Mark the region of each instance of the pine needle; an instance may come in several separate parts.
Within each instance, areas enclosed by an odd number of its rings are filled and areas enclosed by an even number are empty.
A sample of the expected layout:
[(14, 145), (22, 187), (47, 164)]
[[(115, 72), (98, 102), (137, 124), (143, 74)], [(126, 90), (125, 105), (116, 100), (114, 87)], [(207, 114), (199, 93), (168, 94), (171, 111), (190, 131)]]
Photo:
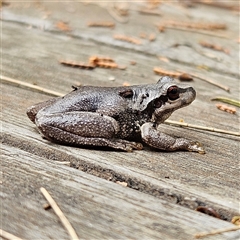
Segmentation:
[(0, 74), (0, 79), (8, 83), (10, 83), (14, 85), (20, 86), (20, 87), (29, 89), (34, 90), (38, 92), (47, 94), (51, 96), (63, 96), (63, 94), (58, 92), (54, 91), (41, 87), (35, 85), (30, 83), (25, 82), (15, 79), (11, 78), (1, 75)]
[(1, 229), (0, 230), (0, 237), (1, 237), (8, 240), (23, 240), (23, 239), (16, 236), (5, 231)]
[(192, 128), (197, 129), (208, 131), (220, 133), (232, 135), (236, 136), (240, 136), (240, 132), (235, 132), (219, 129), (210, 127), (206, 127), (197, 125), (190, 124), (182, 122), (174, 121), (170, 120), (166, 120), (164, 123), (171, 125), (174, 125), (179, 126)]
[(203, 233), (199, 233), (195, 235), (195, 238), (199, 238), (207, 236), (219, 234), (231, 231), (235, 231), (240, 230), (240, 226), (233, 226), (235, 227), (231, 227), (222, 229), (215, 230), (210, 232)]
[(213, 101), (218, 101), (230, 104), (231, 105), (238, 107), (240, 107), (240, 101), (228, 98), (222, 97), (218, 97), (210, 99)]
[(79, 239), (75, 231), (68, 220), (63, 213), (49, 193), (47, 191), (45, 188), (41, 187), (40, 190), (56, 214), (59, 218), (65, 228), (68, 232), (71, 237), (72, 240), (79, 240)]

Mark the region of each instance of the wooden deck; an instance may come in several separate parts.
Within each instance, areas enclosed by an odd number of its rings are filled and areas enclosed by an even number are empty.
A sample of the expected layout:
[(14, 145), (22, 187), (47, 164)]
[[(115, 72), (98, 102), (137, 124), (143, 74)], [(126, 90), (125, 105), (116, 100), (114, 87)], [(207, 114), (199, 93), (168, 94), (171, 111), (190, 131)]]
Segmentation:
[[(191, 85), (197, 90), (197, 99), (189, 106), (174, 113), (170, 119), (177, 121), (183, 119), (186, 123), (232, 131), (239, 132), (239, 107), (235, 115), (218, 110), (211, 99), (218, 96), (239, 99), (239, 23), (239, 12), (223, 8), (197, 4), (190, 8), (171, 2), (160, 5), (157, 10), (161, 15), (140, 14), (139, 8), (146, 7), (146, 3), (121, 3), (114, 5), (128, 10), (128, 16), (116, 16), (111, 3), (92, 3), (31, 1), (27, 2), (7, 1), (9, 5), (2, 7), (1, 13), (2, 43), (1, 72), (3, 76), (1, 82), (1, 102), (2, 106), (1, 123), (1, 172), (0, 178), (1, 190), (1, 229), (24, 239), (69, 239), (67, 233), (52, 210), (44, 211), (43, 206), (46, 201), (40, 191), (40, 187), (46, 188), (58, 204), (74, 228), (80, 239), (194, 239), (194, 234), (235, 226), (230, 222), (232, 217), (240, 214), (239, 169), (239, 137), (191, 128), (184, 128), (163, 124), (160, 130), (177, 137), (183, 137), (202, 142), (206, 151), (205, 155), (187, 152), (161, 152), (146, 147), (142, 150), (129, 153), (100, 148), (78, 148), (54, 144), (42, 139), (35, 127), (26, 115), (26, 109), (33, 104), (49, 99), (49, 94), (18, 84), (11, 84), (3, 79), (11, 78), (62, 94), (68, 93), (73, 85), (117, 86), (150, 83), (156, 82), (159, 78), (153, 71), (153, 67), (161, 67), (170, 71), (183, 71), (211, 79), (230, 88), (230, 92), (195, 78)], [(97, 68), (93, 70), (66, 67), (60, 64), (58, 60), (88, 61), (89, 57), (95, 55), (112, 57), (120, 66), (126, 66), (126, 70)], [(166, 28), (161, 34), (155, 26), (169, 20), (181, 22), (225, 23), (228, 29), (211, 31), (202, 30)], [(207, 237), (203, 239), (240, 239), (240, 230)], [(224, 47), (230, 53), (204, 48), (199, 45), (199, 41), (207, 41)], [(138, 38), (143, 44), (135, 44), (114, 39), (114, 34), (120, 34)], [(220, 215), (220, 219), (195, 211), (198, 206), (205, 206), (213, 209)], [(115, 23), (115, 28), (88, 27), (88, 22), (110, 21)], [(157, 37), (154, 41), (149, 41), (146, 37), (153, 34)], [(233, 1), (227, 1), (228, 5), (238, 5)], [(118, 184), (122, 182), (128, 187)]]

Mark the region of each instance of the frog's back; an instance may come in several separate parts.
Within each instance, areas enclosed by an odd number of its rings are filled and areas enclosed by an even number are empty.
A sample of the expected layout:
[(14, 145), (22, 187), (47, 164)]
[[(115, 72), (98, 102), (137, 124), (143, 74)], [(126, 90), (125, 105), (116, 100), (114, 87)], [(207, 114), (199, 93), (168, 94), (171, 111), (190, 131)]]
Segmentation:
[(121, 88), (102, 87), (84, 86), (78, 88), (66, 95), (60, 98), (57, 98), (56, 101), (45, 107), (41, 110), (41, 114), (49, 114), (69, 112), (76, 111), (98, 112), (110, 116), (116, 114), (117, 111), (121, 111), (121, 107), (122, 108), (126, 107), (125, 99), (121, 98), (118, 93)]

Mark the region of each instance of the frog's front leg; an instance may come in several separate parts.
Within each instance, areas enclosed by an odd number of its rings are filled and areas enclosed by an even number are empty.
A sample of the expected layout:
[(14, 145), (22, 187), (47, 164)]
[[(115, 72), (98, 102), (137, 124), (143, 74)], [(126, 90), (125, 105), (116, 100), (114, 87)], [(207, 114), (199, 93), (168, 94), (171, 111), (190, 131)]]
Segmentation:
[(205, 152), (201, 144), (197, 142), (193, 142), (183, 138), (175, 138), (163, 133), (159, 132), (156, 128), (153, 123), (146, 123), (141, 126), (141, 132), (142, 140), (149, 145), (155, 148), (157, 148), (163, 150), (171, 151), (180, 150), (186, 150), (191, 151), (198, 152), (202, 154), (205, 153)]
[(132, 151), (132, 149), (142, 149), (142, 144), (115, 138), (115, 137), (119, 130), (119, 126), (116, 120), (108, 116), (97, 113), (89, 112), (72, 112), (49, 114), (44, 114), (44, 109), (37, 114), (35, 121), (36, 124), (41, 133), (49, 140), (65, 144), (79, 146), (79, 145), (100, 146), (104, 146), (122, 150), (127, 151)]

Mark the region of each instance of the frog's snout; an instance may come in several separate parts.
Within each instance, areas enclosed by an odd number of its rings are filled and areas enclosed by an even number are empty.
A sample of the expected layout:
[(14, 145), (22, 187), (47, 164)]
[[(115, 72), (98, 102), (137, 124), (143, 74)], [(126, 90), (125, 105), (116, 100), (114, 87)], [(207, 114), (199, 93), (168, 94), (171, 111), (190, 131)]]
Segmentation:
[(185, 102), (190, 103), (196, 98), (196, 92), (194, 88), (193, 87), (189, 87), (187, 90), (187, 94), (186, 99), (187, 101)]

